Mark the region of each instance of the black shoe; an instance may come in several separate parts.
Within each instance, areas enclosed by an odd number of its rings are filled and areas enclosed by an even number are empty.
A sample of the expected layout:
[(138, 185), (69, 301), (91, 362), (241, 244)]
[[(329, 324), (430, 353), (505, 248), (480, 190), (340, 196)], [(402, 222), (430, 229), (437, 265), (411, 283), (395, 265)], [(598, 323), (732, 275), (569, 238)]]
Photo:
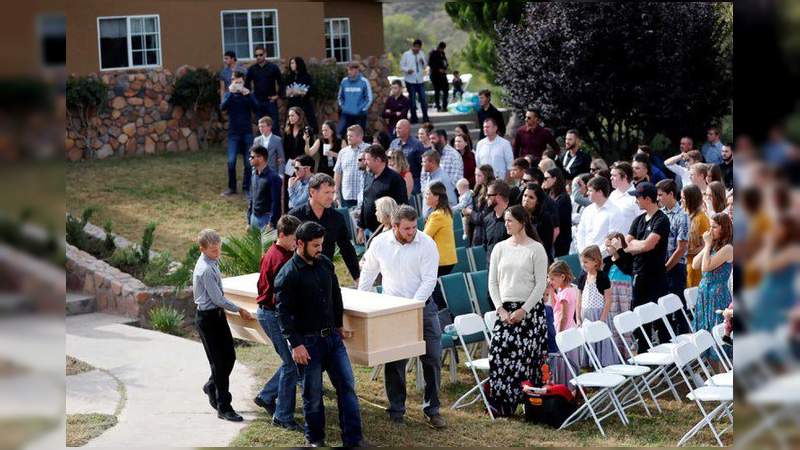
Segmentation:
[(324, 440), (315, 442), (310, 441), (306, 440), (306, 446), (309, 447), (328, 447)]
[(389, 416), (390, 421), (394, 424), (401, 425), (405, 425), (404, 416), (400, 415), (398, 416)]
[(276, 421), (277, 420), (272, 420), (272, 425), (281, 428), (285, 429), (289, 431), (298, 432), (303, 432), (303, 427), (300, 426), (300, 425), (293, 421), (288, 423), (284, 423)]
[(204, 385), (202, 390), (208, 397), (208, 399), (210, 406), (215, 410), (219, 409), (217, 407), (216, 393), (210, 389), (209, 389), (208, 385)]
[(232, 189), (228, 188), (222, 194), (221, 192), (221, 196), (226, 197), (230, 197), (236, 194), (236, 191)]
[(269, 404), (263, 400), (259, 397), (255, 397), (253, 401), (258, 406), (265, 409), (267, 413), (270, 418), (274, 415), (276, 406), (274, 405), (276, 404)]
[(239, 422), (243, 421), (243, 417), (239, 415), (233, 410), (231, 409), (226, 411), (218, 411), (218, 418), (234, 422)]
[(433, 428), (438, 429), (442, 429), (447, 427), (445, 420), (441, 417), (441, 415), (436, 414), (438, 415), (430, 416), (426, 416), (428, 420), (428, 422)]

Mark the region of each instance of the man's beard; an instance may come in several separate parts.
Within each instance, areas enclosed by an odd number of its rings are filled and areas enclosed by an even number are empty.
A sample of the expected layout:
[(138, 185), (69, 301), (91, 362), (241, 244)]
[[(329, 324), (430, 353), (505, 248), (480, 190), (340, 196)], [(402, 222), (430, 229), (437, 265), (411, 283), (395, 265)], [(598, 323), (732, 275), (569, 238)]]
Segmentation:
[(304, 244), (302, 251), (302, 255), (305, 260), (311, 261), (315, 261), (319, 259), (320, 252), (319, 254), (318, 252), (315, 256), (311, 256), (308, 252), (308, 246)]
[(407, 244), (412, 242), (414, 238), (413, 234), (412, 237), (409, 239), (407, 239), (400, 234), (402, 233), (396, 232), (395, 231), (395, 236), (398, 241), (402, 244)]

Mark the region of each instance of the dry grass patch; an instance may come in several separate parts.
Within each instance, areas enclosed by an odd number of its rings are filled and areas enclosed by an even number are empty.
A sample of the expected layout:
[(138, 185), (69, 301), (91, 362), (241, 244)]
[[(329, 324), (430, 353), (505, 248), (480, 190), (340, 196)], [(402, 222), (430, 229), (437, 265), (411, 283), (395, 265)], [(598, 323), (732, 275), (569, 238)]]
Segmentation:
[(117, 419), (114, 415), (98, 414), (75, 414), (67, 416), (66, 431), (66, 447), (78, 447), (87, 444), (90, 440), (100, 436), (103, 432), (117, 424)]
[(95, 369), (94, 367), (84, 362), (74, 358), (70, 356), (66, 356), (66, 376), (76, 375), (82, 373), (88, 372)]

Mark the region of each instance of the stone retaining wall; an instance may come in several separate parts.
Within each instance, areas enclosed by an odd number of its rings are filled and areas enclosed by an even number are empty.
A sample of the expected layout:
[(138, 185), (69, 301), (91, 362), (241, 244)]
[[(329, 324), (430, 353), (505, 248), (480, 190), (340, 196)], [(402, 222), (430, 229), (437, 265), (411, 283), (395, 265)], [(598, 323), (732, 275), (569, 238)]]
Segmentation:
[(98, 312), (107, 312), (137, 319), (143, 324), (147, 324), (150, 309), (162, 305), (168, 305), (183, 313), (187, 324), (194, 320), (195, 308), (191, 287), (177, 292), (174, 288), (168, 287), (151, 288), (129, 274), (125, 273), (103, 261), (69, 244), (66, 244), (66, 285), (68, 291), (81, 291), (96, 298)]
[[(175, 81), (192, 67), (184, 65), (173, 73), (165, 68), (106, 72), (88, 75), (99, 79), (108, 86), (108, 100), (99, 113), (90, 118), (88, 127), (83, 128), (79, 119), (68, 113), (65, 140), (66, 159), (73, 161), (84, 159), (104, 159), (112, 156), (145, 155), (168, 152), (195, 151), (212, 143), (223, 143), (227, 128), (227, 119), (215, 110), (191, 111), (170, 103)], [(361, 62), (363, 75), (370, 81), (374, 97), (368, 116), (368, 132), (383, 131), (384, 125), (380, 115), (389, 91), (389, 63), (385, 56), (380, 58), (372, 57), (361, 59), (356, 55), (355, 59)], [(337, 103), (330, 102), (317, 102), (316, 110), (320, 123), (325, 120), (338, 120)], [(286, 105), (284, 100), (279, 100), (279, 110), (285, 124)], [(332, 60), (324, 60), (323, 64), (333, 64)], [(282, 60), (278, 66), (285, 67), (286, 61)], [(309, 63), (317, 63), (312, 59)]]

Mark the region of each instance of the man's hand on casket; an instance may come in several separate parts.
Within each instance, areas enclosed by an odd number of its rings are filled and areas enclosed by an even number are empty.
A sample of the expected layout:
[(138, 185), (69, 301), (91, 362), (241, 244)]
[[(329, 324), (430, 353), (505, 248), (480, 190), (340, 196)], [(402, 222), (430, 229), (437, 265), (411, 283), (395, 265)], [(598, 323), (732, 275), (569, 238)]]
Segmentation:
[(351, 337), (352, 337), (352, 331), (347, 330), (342, 327), (340, 327), (335, 329), (337, 334), (343, 339), (347, 339)]
[(302, 365), (307, 365), (311, 359), (304, 345), (300, 345), (293, 348), (292, 351), (292, 357), (295, 363)]

